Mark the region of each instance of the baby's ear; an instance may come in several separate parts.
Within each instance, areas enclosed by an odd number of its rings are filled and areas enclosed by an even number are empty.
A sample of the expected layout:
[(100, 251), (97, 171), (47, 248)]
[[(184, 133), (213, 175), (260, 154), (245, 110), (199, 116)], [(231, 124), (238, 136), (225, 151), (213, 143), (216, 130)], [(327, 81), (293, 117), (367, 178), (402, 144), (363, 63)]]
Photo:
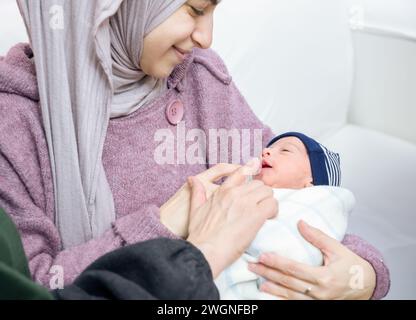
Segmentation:
[(308, 179), (306, 182), (304, 187), (306, 188), (311, 187), (315, 186), (313, 184), (313, 180), (312, 179)]

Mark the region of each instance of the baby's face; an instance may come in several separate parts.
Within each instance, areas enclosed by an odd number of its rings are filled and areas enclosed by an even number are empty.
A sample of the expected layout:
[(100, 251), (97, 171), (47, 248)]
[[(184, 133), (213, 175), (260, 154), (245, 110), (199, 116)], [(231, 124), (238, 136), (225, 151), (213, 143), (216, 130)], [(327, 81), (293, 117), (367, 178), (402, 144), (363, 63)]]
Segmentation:
[(310, 163), (306, 148), (301, 140), (295, 137), (288, 137), (277, 140), (271, 147), (263, 149), (262, 156), (262, 169), (259, 175), (256, 176), (255, 179), (262, 180), (266, 185), (275, 188), (299, 189), (312, 186), (313, 181)]

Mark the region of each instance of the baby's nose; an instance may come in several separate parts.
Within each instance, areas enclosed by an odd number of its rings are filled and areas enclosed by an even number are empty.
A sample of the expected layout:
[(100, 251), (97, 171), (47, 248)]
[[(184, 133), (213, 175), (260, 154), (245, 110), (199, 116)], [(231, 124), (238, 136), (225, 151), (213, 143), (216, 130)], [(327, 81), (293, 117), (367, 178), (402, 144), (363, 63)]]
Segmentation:
[(265, 157), (270, 157), (271, 155), (270, 149), (269, 148), (265, 148), (262, 153), (262, 156)]

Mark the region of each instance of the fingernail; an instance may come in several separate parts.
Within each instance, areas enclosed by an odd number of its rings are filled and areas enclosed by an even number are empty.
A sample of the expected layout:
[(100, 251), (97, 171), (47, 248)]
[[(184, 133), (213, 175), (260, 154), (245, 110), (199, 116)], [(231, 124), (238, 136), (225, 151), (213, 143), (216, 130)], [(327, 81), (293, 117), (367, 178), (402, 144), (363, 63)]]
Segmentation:
[(251, 271), (255, 271), (256, 269), (256, 264), (250, 263), (248, 265), (248, 269)]
[(260, 285), (259, 290), (263, 292), (267, 290), (268, 284), (267, 286), (267, 282), (264, 282), (264, 283)]
[(246, 175), (257, 175), (260, 171), (261, 167), (261, 163), (259, 158), (254, 158), (252, 159), (246, 163), (245, 167), (251, 170), (247, 171), (249, 172), (246, 171)]
[(252, 158), (251, 160), (247, 162), (246, 166), (250, 167), (254, 169), (257, 169), (259, 165), (260, 161), (260, 159), (258, 158)]
[(300, 220), (299, 223), (300, 224), (306, 227), (310, 227), (310, 225), (303, 220)]
[(259, 262), (266, 263), (268, 259), (268, 255), (266, 254), (262, 254), (259, 259)]
[(309, 227), (310, 226), (312, 226), (304, 220), (301, 220), (303, 224), (304, 224)]

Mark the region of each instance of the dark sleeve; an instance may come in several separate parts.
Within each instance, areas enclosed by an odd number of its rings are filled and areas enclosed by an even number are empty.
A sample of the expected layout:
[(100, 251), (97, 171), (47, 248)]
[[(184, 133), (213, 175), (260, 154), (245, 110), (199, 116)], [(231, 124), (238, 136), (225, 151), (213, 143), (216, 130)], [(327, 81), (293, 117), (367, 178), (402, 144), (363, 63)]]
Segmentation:
[(62, 290), (55, 291), (54, 294), (57, 299), (71, 300), (102, 299), (119, 299), (123, 300), (132, 299), (192, 300), (219, 300), (219, 293), (214, 283), (211, 270), (203, 254), (188, 242), (181, 240), (157, 239), (122, 248), (108, 254), (99, 259), (91, 265), (76, 279), (74, 283)]

